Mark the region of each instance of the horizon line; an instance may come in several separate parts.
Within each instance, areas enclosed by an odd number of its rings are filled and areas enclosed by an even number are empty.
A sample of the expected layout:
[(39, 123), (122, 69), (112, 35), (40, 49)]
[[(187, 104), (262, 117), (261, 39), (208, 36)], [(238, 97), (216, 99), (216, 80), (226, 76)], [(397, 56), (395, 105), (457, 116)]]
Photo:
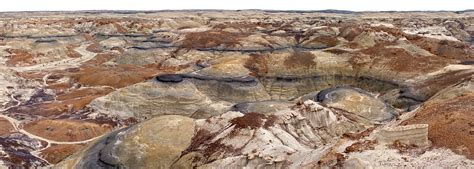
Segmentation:
[(474, 12), (474, 7), (473, 9), (455, 10), (379, 10), (381, 11), (375, 10), (368, 10), (364, 11), (350, 10), (330, 9), (314, 10), (297, 10), (266, 9), (163, 9), (151, 10), (121, 9), (117, 10), (111, 9), (103, 9), (81, 10), (35, 10), (13, 11), (0, 11), (0, 13), (11, 13), (32, 12), (137, 12), (135, 13), (144, 12), (148, 13), (159, 12), (168, 12), (191, 11), (238, 11), (236, 12), (243, 11), (252, 11), (275, 12), (287, 12), (310, 13), (315, 13), (319, 12), (326, 13), (366, 13), (389, 12), (434, 12)]

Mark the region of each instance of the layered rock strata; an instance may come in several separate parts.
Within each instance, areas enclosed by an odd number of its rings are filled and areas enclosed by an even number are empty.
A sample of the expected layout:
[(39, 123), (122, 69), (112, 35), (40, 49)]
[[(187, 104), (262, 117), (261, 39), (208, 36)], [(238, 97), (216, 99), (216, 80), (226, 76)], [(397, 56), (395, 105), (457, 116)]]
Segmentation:
[(428, 125), (426, 124), (419, 124), (415, 125), (411, 125), (394, 127), (382, 129), (376, 136), (378, 141), (383, 144), (392, 144), (397, 141), (401, 143), (409, 145), (413, 145), (421, 147), (424, 147), (429, 146), (428, 135)]
[[(474, 22), (472, 11), (448, 12), (373, 12), (364, 13), (312, 12), (297, 12), (245, 10), (233, 11), (61, 12), (32, 12), (0, 13), (0, 122), (4, 129), (0, 131), (1, 164), (7, 167), (50, 167), (56, 164), (81, 167), (91, 166), (125, 167), (135, 168), (158, 163), (166, 167), (222, 167), (228, 165), (253, 167), (258, 166), (287, 168), (356, 166), (363, 167), (447, 167), (472, 168), (473, 149), (472, 128), (472, 85), (474, 53), (472, 47)], [(431, 145), (414, 147), (410, 143), (426, 145), (426, 129), (388, 130), (387, 140), (376, 138), (385, 129), (418, 124), (428, 124), (427, 138)], [(142, 129), (160, 133), (158, 138)], [(155, 147), (154, 151), (136, 145)], [(417, 132), (415, 137), (408, 136), (409, 132)], [(174, 147), (172, 151), (164, 151), (165, 147)], [(443, 160), (443, 152), (451, 157)], [(98, 157), (101, 151), (109, 153)]]

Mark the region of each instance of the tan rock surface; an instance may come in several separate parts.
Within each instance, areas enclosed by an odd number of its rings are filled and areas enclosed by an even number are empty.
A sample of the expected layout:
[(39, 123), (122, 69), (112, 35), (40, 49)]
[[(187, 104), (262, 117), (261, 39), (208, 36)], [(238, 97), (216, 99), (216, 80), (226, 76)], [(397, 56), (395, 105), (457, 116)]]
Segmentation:
[(80, 121), (76, 120), (38, 120), (40, 121), (35, 121), (24, 125), (24, 130), (28, 131), (28, 132), (33, 134), (50, 140), (66, 142), (71, 142), (88, 140), (102, 135), (108, 132), (113, 128), (109, 125), (101, 125), (89, 122)]
[[(115, 132), (116, 136), (112, 136), (114, 139), (110, 137), (103, 140), (99, 140), (96, 145), (90, 146), (84, 151), (61, 162), (57, 167), (61, 168), (65, 167), (69, 168), (73, 167), (84, 168), (104, 166), (117, 166), (129, 168), (168, 168), (179, 158), (181, 154), (190, 144), (195, 131), (195, 122), (190, 118), (182, 116), (172, 115), (167, 115), (152, 119), (120, 132)], [(86, 161), (92, 159), (101, 161)], [(100, 152), (105, 153), (107, 154), (99, 154)]]
[[(40, 168), (58, 162), (65, 168), (68, 163), (79, 168), (91, 168), (148, 165), (140, 160), (160, 162), (168, 166), (220, 168), (226, 166), (268, 167), (281, 168), (363, 166), (376, 168), (397, 167), (429, 168), (434, 166), (472, 168), (472, 124), (472, 82), (474, 54), (472, 49), (473, 11), (443, 12), (351, 12), (329, 11), (320, 12), (239, 10), (235, 11), (177, 11), (117, 12), (113, 11), (71, 12), (0, 12), (0, 123), (4, 128), (0, 133), (0, 163), (6, 167)], [(139, 129), (171, 131), (148, 123), (165, 115), (178, 115), (197, 130), (163, 134), (160, 138)], [(409, 124), (429, 124), (427, 136), (433, 147), (412, 146), (410, 141), (426, 143), (424, 129), (413, 138), (407, 135), (411, 130), (396, 132), (386, 143), (377, 141), (376, 134), (387, 128), (396, 128)], [(321, 98), (327, 90), (340, 87), (348, 89), (333, 92), (333, 100)], [(152, 140), (164, 141), (169, 147), (177, 146), (172, 152), (166, 151)], [(167, 144), (179, 138), (191, 139), (190, 144), (177, 141), (179, 145)], [(147, 145), (161, 150), (160, 154), (136, 145)], [(449, 153), (450, 157), (442, 161), (443, 153)], [(134, 158), (137, 153), (147, 158)], [(168, 127), (173, 125), (159, 121)], [(120, 156), (109, 156), (114, 153)]]

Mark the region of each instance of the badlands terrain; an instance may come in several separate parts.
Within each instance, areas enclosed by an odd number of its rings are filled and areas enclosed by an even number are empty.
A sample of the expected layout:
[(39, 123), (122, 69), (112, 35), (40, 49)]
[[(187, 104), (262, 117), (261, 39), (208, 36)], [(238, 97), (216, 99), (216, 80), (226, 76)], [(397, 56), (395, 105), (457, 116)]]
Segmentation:
[(106, 11), (62, 12), (30, 12), (0, 13), (0, 165), (5, 168), (31, 167), (76, 168), (355, 168), (474, 168), (474, 12), (382, 12), (360, 13), (334, 11), (304, 12), (246, 10), (242, 11), (171, 11), (149, 12)]

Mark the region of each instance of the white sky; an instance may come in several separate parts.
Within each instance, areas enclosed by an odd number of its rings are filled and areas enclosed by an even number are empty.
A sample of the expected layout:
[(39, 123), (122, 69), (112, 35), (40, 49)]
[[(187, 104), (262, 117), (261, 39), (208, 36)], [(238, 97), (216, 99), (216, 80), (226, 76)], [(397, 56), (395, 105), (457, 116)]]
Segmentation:
[(360, 11), (373, 11), (396, 10), (400, 11), (419, 10), (459, 10), (474, 9), (474, 0), (0, 0), (0, 11), (59, 11), (82, 10), (153, 10), (176, 9), (262, 9), (285, 10), (316, 10), (331, 9)]

